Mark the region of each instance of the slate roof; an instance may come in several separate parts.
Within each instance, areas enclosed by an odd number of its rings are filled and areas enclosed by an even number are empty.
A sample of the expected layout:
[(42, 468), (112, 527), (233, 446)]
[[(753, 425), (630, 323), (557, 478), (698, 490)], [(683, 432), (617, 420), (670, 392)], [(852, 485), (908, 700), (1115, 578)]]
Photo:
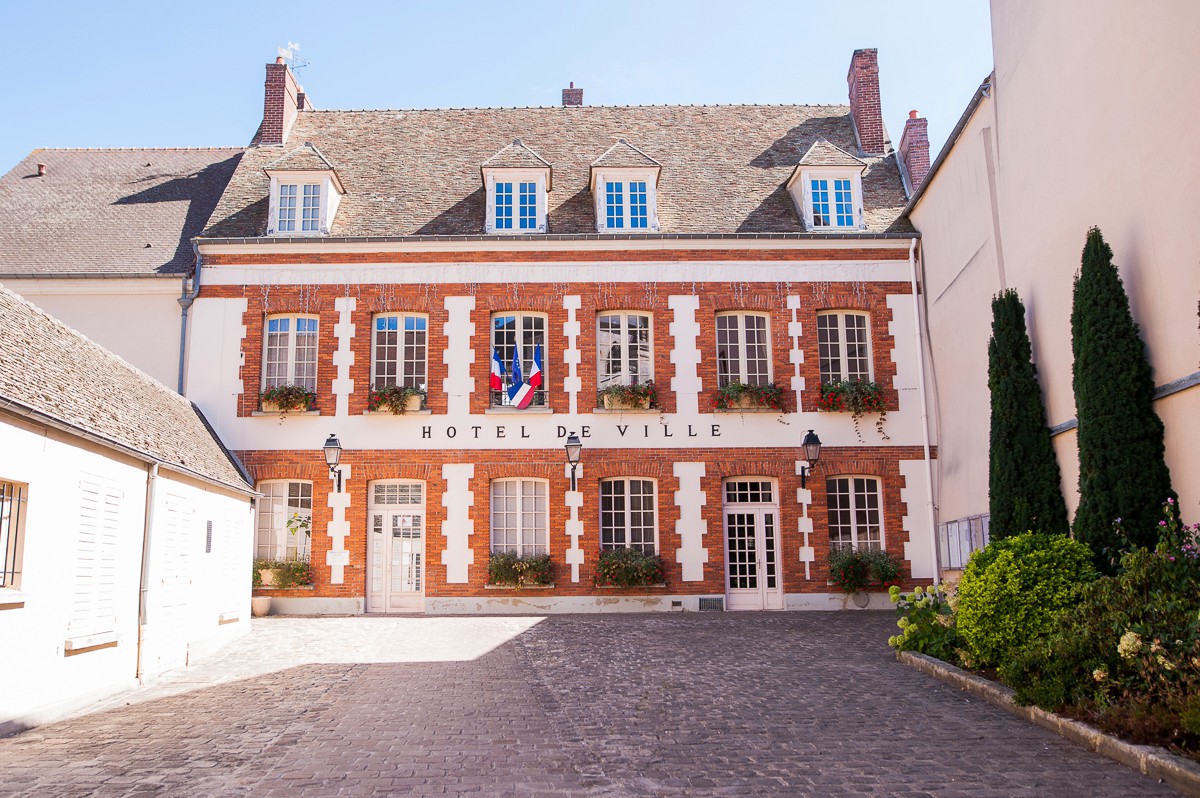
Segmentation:
[(334, 166), (310, 143), (305, 143), (304, 145), (290, 149), (280, 157), (265, 166), (265, 170), (292, 171), (335, 171)]
[(481, 167), (494, 168), (525, 168), (538, 169), (551, 168), (550, 164), (539, 155), (528, 148), (519, 138), (508, 144), (482, 163)]
[(823, 138), (816, 140), (800, 160), (799, 165), (816, 166), (843, 166), (860, 168), (865, 165), (864, 160), (854, 156)]
[[(139, 276), (178, 275), (189, 272), (194, 258), (190, 239), (202, 231), (234, 171), (243, 150), (239, 148), (211, 149), (36, 149), (0, 180), (0, 276), (109, 275)], [(37, 163), (47, 164), (46, 176), (37, 177)]]
[(590, 164), (593, 167), (659, 167), (661, 164), (623, 139), (621, 139)]
[[(483, 235), (486, 198), (477, 170), (508, 142), (518, 139), (553, 167), (554, 188), (548, 195), (548, 232), (552, 234), (596, 234), (593, 198), (589, 190), (590, 165), (621, 139), (637, 143), (637, 148), (663, 166), (658, 188), (658, 216), (665, 234), (804, 233), (804, 226), (784, 185), (794, 169), (819, 137), (842, 149), (858, 153), (848, 106), (729, 106), (583, 106), (520, 108), (300, 112), (290, 134), (290, 142), (311, 142), (336, 165), (345, 189), (330, 235), (337, 236)], [(280, 146), (261, 146), (248, 149), (211, 218), (205, 237), (261, 237), (266, 231), (269, 181), (262, 167), (281, 156)], [(881, 157), (864, 157), (863, 192), (868, 233), (913, 233), (910, 223), (898, 218), (907, 201), (894, 153)]]
[(94, 342), (8, 290), (0, 286), (0, 363), (0, 399), (15, 402), (78, 430), (103, 438), (166, 464), (247, 493), (252, 491), (240, 471), (192, 403)]

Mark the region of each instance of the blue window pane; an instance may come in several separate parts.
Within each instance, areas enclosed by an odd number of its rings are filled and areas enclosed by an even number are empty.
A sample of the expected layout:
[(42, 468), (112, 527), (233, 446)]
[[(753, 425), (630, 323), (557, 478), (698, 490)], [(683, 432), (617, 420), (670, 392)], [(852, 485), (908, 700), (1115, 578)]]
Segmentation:
[(623, 184), (619, 182), (606, 182), (606, 228), (624, 228), (623, 193)]
[(297, 321), (297, 333), (316, 332), (317, 330), (318, 319), (300, 318)]
[(512, 229), (512, 183), (499, 183), (495, 183), (495, 228), (500, 229)]
[(536, 229), (537, 217), (537, 195), (535, 182), (519, 183), (519, 229)]
[(635, 181), (629, 183), (629, 206), (630, 228), (648, 228), (648, 211), (646, 181)]
[(819, 180), (813, 179), (810, 184), (812, 199), (814, 226), (830, 226), (831, 222), (828, 180)]
[(834, 200), (837, 226), (853, 226), (854, 220), (851, 181), (843, 179), (834, 180)]
[(290, 328), (290, 319), (285, 318), (268, 319), (268, 332), (288, 332)]

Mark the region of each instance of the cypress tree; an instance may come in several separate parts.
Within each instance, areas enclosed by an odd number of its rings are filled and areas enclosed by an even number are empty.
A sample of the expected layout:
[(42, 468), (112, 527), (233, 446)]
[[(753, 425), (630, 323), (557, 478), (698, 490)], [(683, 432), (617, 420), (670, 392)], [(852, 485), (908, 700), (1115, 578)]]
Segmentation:
[(1073, 383), (1078, 425), (1080, 503), (1074, 522), (1075, 537), (1092, 547), (1099, 569), (1112, 573), (1117, 553), (1124, 543), (1112, 526), (1119, 517), (1130, 544), (1152, 548), (1157, 540), (1157, 526), (1164, 500), (1174, 497), (1165, 458), (1164, 427), (1153, 408), (1153, 385), (1151, 369), (1120, 276), (1112, 261), (1112, 252), (1097, 228), (1090, 229), (1082, 256), (1082, 269), (1075, 279), (1072, 315)]
[(991, 397), (989, 489), (990, 537), (994, 540), (1031, 531), (1039, 533), (1066, 534), (1069, 528), (1066, 506), (1061, 492), (1060, 473), (1051, 442), (1025, 322), (1025, 309), (1016, 291), (1007, 290), (994, 297), (992, 336), (988, 344), (989, 364), (988, 379)]

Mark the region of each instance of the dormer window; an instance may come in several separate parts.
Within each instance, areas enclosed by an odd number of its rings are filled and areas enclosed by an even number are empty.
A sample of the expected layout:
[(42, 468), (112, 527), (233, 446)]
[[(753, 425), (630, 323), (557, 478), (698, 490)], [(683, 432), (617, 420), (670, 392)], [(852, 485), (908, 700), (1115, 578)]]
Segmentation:
[(618, 231), (657, 231), (661, 229), (658, 220), (656, 202), (657, 184), (662, 167), (653, 158), (621, 139), (591, 165), (591, 187), (596, 203), (597, 230), (601, 232)]
[(864, 162), (823, 139), (817, 139), (801, 160), (786, 185), (808, 231), (865, 229), (865, 220), (862, 209), (862, 195), (861, 176), (866, 167)]
[(265, 170), (271, 180), (271, 188), (267, 235), (317, 235), (329, 233), (344, 190), (335, 169), (312, 144), (308, 144), (291, 151), (267, 166)]
[(488, 234), (546, 233), (547, 192), (551, 189), (551, 165), (517, 139), (490, 158), (480, 168), (487, 197), (487, 211), (485, 230)]

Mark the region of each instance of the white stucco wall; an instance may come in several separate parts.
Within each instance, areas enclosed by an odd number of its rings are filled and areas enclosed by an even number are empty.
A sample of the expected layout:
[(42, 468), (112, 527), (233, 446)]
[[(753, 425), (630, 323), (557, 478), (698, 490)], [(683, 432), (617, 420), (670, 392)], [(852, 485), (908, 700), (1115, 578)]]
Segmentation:
[[(146, 464), (58, 432), (0, 417), (0, 479), (27, 485), (19, 588), (0, 590), (0, 639), (7, 641), (0, 663), (0, 731), (44, 722), (87, 702), (135, 684), (138, 676), (138, 606), (147, 486)], [(156, 491), (148, 622), (144, 661), (147, 679), (205, 653), (248, 629), (249, 578), (252, 531), (249, 499), (206, 488), (161, 470)], [(76, 598), (76, 560), (84, 482), (104, 484), (114, 498), (108, 509), (116, 531), (113, 558), (114, 606), (111, 634), (100, 635), (100, 642), (117, 644), (67, 656), (72, 605)], [(196, 525), (185, 535), (190, 551), (165, 543), (167, 497), (193, 507)], [(205, 518), (234, 522), (214, 544), (214, 553), (205, 556)], [(235, 623), (220, 624), (221, 585), (237, 591)], [(222, 576), (234, 562), (239, 582), (235, 584)], [(183, 599), (183, 608), (167, 615), (163, 606)], [(187, 590), (166, 591), (168, 576)]]
[(177, 301), (182, 291), (179, 278), (120, 278), (116, 279), (10, 279), (1, 282), (4, 286), (90, 338), (174, 390), (178, 382), (179, 343), (181, 310)]

